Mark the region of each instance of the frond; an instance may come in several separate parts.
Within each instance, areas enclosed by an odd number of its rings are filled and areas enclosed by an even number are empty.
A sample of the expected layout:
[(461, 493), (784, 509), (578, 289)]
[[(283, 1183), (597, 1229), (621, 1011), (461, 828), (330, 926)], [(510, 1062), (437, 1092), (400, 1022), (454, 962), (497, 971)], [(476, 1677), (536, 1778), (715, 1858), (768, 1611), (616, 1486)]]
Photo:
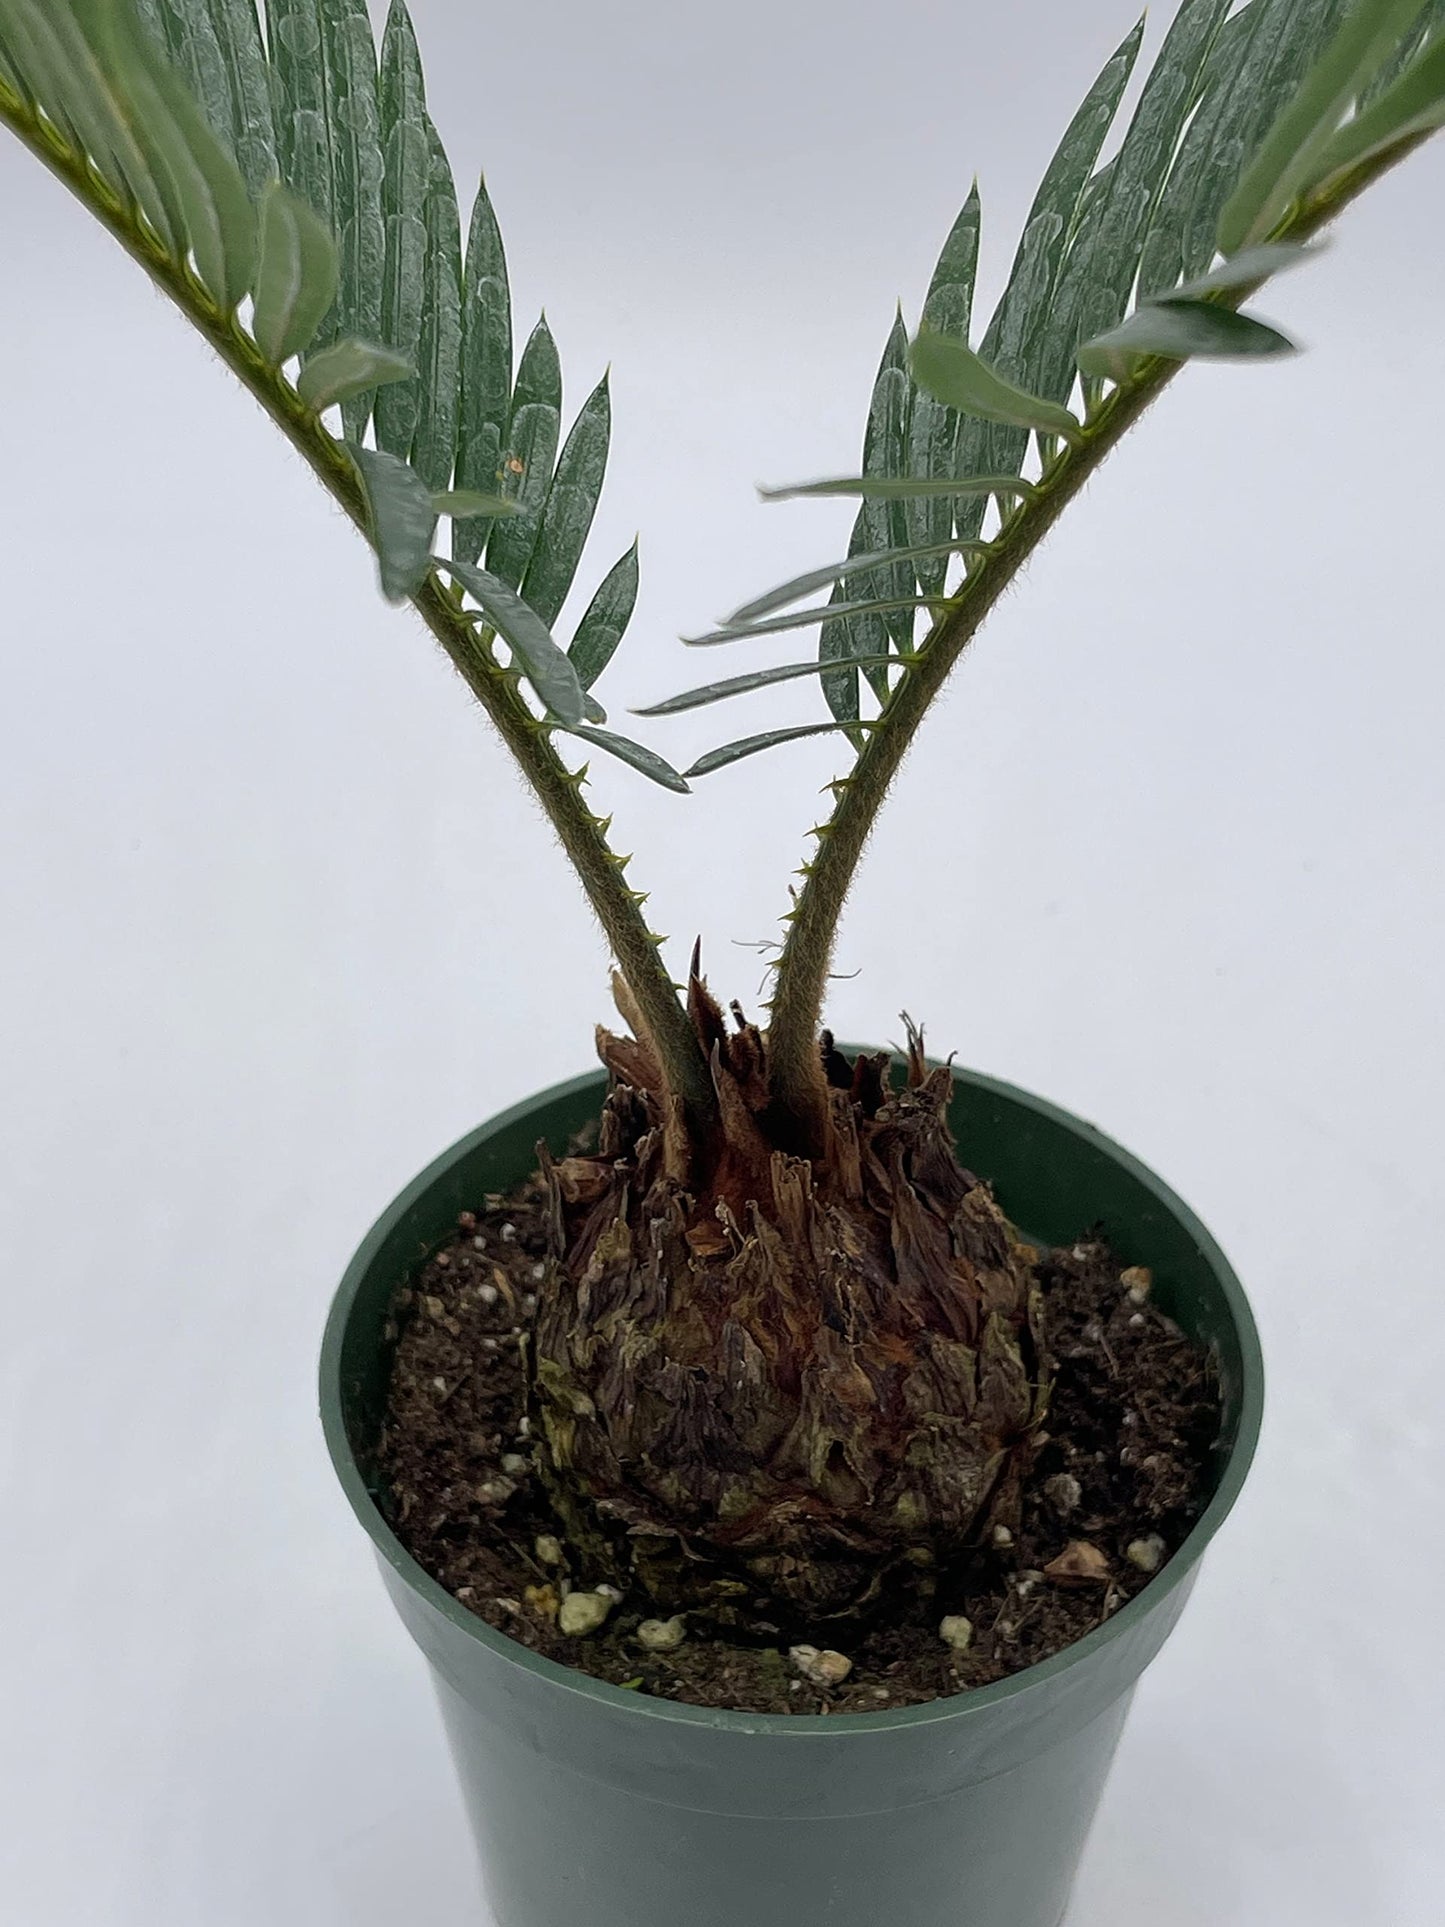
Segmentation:
[[(1261, 248), (1308, 198), (1367, 158), (1445, 121), (1445, 0), (1247, 0), (1182, 0), (1113, 153), (1100, 161), (1140, 53), (1142, 19), (1104, 65), (1054, 154), (1027, 217), (1006, 287), (974, 351), (968, 346), (981, 209), (975, 184), (944, 247), (911, 349), (896, 319), (873, 387), (859, 478), (828, 486), (865, 494), (848, 545), (857, 573), (833, 564), (750, 601), (724, 633), (734, 640), (773, 632), (773, 609), (826, 586), (831, 598), (807, 618), (820, 622), (820, 689), (835, 721), (861, 752), (870, 711), (863, 684), (885, 715), (905, 674), (926, 660), (929, 641), (916, 641), (917, 616), (928, 614), (930, 637), (949, 619), (937, 606), (951, 576), (954, 598), (981, 572), (1016, 568), (1009, 529), (1024, 527), (1027, 490), (1001, 486), (1010, 476), (1037, 483), (1053, 474), (1059, 449), (1085, 441), (1106, 395), (1161, 359), (1286, 353), (1291, 344), (1275, 330), (1232, 311), (1238, 297), (1303, 253), (1299, 248)], [(895, 477), (919, 492), (887, 501), (864, 492), (876, 477)], [(1218, 254), (1232, 256), (1235, 273), (1208, 274)], [(957, 496), (926, 491), (952, 480)], [(718, 694), (742, 693), (737, 677)]]
[[(423, 69), (405, 0), (392, 0), (378, 60), (365, 0), (264, 0), (261, 18), (255, 0), (0, 0), (0, 104), (140, 256), (165, 262), (164, 284), (194, 320), (231, 329), (259, 356), (284, 408), (298, 401), (318, 419), (339, 407), (341, 435), (325, 430), (359, 476), (388, 594), (416, 594), (433, 574), (437, 520), (453, 516), (452, 554), (519, 594), (544, 626), (555, 622), (573, 586), (606, 472), (611, 402), (604, 377), (562, 442), (561, 362), (544, 320), (513, 370), (510, 298), (503, 244), (485, 184), (478, 189), (464, 255), (453, 172), (427, 109)], [(611, 577), (579, 629), (594, 676), (618, 644), (636, 600), (636, 551), (626, 596)], [(513, 654), (553, 726), (564, 724), (519, 654)], [(562, 683), (581, 689), (569, 663)]]

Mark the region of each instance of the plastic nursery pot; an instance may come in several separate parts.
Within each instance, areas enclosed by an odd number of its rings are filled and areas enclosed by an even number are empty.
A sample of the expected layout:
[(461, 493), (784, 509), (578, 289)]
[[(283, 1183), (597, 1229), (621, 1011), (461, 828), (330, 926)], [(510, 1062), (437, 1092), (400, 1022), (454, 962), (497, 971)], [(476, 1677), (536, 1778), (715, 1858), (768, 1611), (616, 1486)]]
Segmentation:
[(964, 1164), (990, 1177), (1005, 1211), (1038, 1242), (1060, 1243), (1101, 1222), (1122, 1261), (1150, 1265), (1160, 1306), (1216, 1350), (1226, 1402), (1210, 1504), (1186, 1542), (1141, 1594), (1068, 1650), (1007, 1680), (927, 1705), (858, 1716), (756, 1715), (688, 1707), (610, 1686), (533, 1654), (468, 1612), (427, 1575), (392, 1534), (375, 1499), (370, 1457), (391, 1362), (383, 1331), (393, 1292), (453, 1230), (459, 1212), (528, 1175), (541, 1137), (559, 1153), (601, 1105), (601, 1072), (556, 1087), (492, 1120), (445, 1153), (392, 1203), (361, 1246), (336, 1295), (322, 1350), (321, 1407), (331, 1455), (354, 1510), (374, 1542), (395, 1606), (431, 1666), (479, 1847), (496, 1927), (902, 1927), (1057, 1927), (1136, 1682), (1177, 1622), (1205, 1549), (1238, 1495), (1255, 1445), (1262, 1404), (1262, 1369), (1254, 1323), (1236, 1277), (1204, 1227), (1155, 1175), (1092, 1128), (1038, 1099), (981, 1075), (957, 1071), (951, 1118)]

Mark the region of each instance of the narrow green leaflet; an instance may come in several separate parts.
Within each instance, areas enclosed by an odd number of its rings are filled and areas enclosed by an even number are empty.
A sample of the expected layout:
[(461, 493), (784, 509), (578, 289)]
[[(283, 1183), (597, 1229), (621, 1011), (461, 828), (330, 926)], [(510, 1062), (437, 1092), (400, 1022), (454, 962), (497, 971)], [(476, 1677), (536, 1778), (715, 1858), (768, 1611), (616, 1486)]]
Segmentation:
[[(936, 605), (938, 599), (909, 594), (905, 599), (882, 598), (867, 600), (844, 600), (768, 617), (746, 625), (724, 627), (705, 634), (682, 638), (688, 647), (705, 647), (781, 633), (822, 623), (830, 623), (867, 615), (885, 615), (901, 610), (913, 612)], [(887, 653), (880, 648), (875, 654)]]
[(438, 561), (437, 566), (452, 574), (477, 601), (491, 628), (514, 652), (518, 669), (528, 680), (549, 713), (570, 730), (583, 722), (586, 711), (583, 689), (574, 665), (557, 645), (547, 625), (510, 587), (493, 573), (456, 561)]
[(426, 106), (423, 70), (412, 21), (404, 0), (390, 0), (383, 38), (378, 71), (379, 132), (384, 148), (399, 125), (423, 129)]
[(535, 405), (548, 406), (560, 412), (562, 397), (562, 372), (557, 348), (544, 312), (539, 318), (525, 344), (518, 365), (511, 403), (513, 416), (523, 407)]
[(240, 169), (253, 196), (259, 195), (268, 181), (277, 175), (277, 159), (269, 73), (254, 0), (208, 0), (226, 80), (228, 113), (227, 132)]
[[(939, 558), (945, 562), (953, 553), (980, 553), (989, 545), (970, 539), (946, 538), (940, 542), (902, 549), (857, 554), (807, 572), (748, 602), (732, 613), (720, 627), (734, 628), (742, 626), (845, 578), (870, 570), (878, 564)], [(943, 590), (941, 576), (937, 590), (922, 589), (923, 596), (942, 596)]]
[(100, 48), (131, 110), (130, 125), (136, 140), (167, 180), (203, 284), (222, 309), (231, 312), (250, 289), (256, 261), (256, 216), (237, 164), (213, 132), (184, 79), (140, 19), (131, 0), (94, 0)]
[(911, 477), (895, 478), (880, 476), (839, 477), (777, 487), (759, 486), (759, 496), (767, 501), (840, 496), (858, 496), (894, 500), (939, 496), (958, 498), (997, 495), (1027, 498), (1036, 492), (1033, 484), (1014, 474), (972, 475), (953, 477)]
[(296, 386), (301, 399), (316, 413), (387, 383), (405, 380), (416, 374), (412, 362), (379, 345), (348, 338), (334, 343), (305, 360)]
[(1228, 255), (1269, 236), (1309, 176), (1312, 163), (1337, 126), (1344, 107), (1370, 83), (1422, 10), (1422, 0), (1357, 0), (1344, 22), (1278, 117), (1226, 203), (1220, 217), (1217, 238), (1220, 251)]
[(49, 6), (46, 0), (0, 0), (0, 40), (24, 86), (76, 148), (91, 155), (103, 176), (120, 192), (132, 196), (156, 234), (173, 254), (180, 254), (184, 244), (167, 182), (131, 130), (131, 110), (100, 57), (99, 21), (91, 10), (85, 32), (67, 8)]
[(616, 651), (634, 612), (639, 580), (638, 545), (636, 540), (603, 579), (578, 625), (568, 653), (584, 689), (590, 689), (596, 682)]
[(684, 774), (689, 778), (700, 777), (776, 745), (808, 737), (837, 732), (842, 725), (835, 722), (788, 727), (766, 732), (735, 741), (702, 755)]
[(432, 493), (432, 503), (438, 514), (458, 518), (501, 515), (514, 512), (515, 505), (503, 497), (470, 490), (439, 490)]
[(1002, 377), (964, 343), (924, 330), (914, 341), (909, 356), (911, 372), (919, 385), (952, 408), (990, 420), (1077, 440), (1082, 426), (1068, 408), (1027, 393)]
[[(393, 0), (383, 38), (380, 72), (380, 135), (383, 153), (382, 211), (384, 234), (384, 258), (379, 339), (421, 367), (421, 340), (427, 258), (426, 205), (430, 182), (431, 158), (422, 69), (410, 16), (401, 0)], [(421, 403), (421, 381), (395, 385), (379, 393), (375, 405), (376, 445), (405, 459), (411, 455)]]
[(213, 132), (237, 161), (250, 192), (257, 195), (277, 170), (269, 76), (253, 0), (146, 0), (145, 13), (154, 17), (174, 58), (178, 61)]
[(544, 315), (533, 330), (520, 359), (501, 471), (501, 493), (516, 501), (517, 514), (492, 529), (487, 548), (487, 569), (515, 588), (521, 583), (536, 543), (555, 462), (560, 431), (562, 378), (556, 347)]
[(387, 453), (348, 444), (348, 449), (361, 475), (370, 511), (373, 543), (377, 553), (383, 593), (390, 602), (400, 602), (415, 593), (433, 565), (430, 550), (437, 519), (426, 485), (407, 464)]
[(922, 311), (923, 324), (943, 335), (966, 341), (970, 327), (979, 248), (981, 213), (978, 186), (975, 180), (942, 249), (929, 284)]
[[(908, 477), (908, 444), (913, 391), (907, 368), (908, 338), (901, 311), (895, 314), (875, 382), (864, 440), (862, 468), (864, 476)], [(891, 563), (879, 565), (858, 591), (860, 598), (892, 605), (884, 617), (884, 628), (893, 646), (903, 651), (913, 645), (913, 617), (909, 604), (916, 578), (910, 565)], [(910, 538), (906, 500), (875, 497), (863, 500), (857, 534), (860, 545), (873, 552), (907, 546)], [(868, 645), (864, 633), (849, 627), (853, 654), (875, 653)], [(880, 695), (886, 690), (886, 678), (882, 671), (872, 671), (869, 678)]]
[(1445, 38), (1437, 39), (1394, 84), (1344, 126), (1318, 151), (1307, 186), (1310, 192), (1409, 136), (1433, 130), (1445, 123)]
[(333, 233), (337, 231), (327, 99), (327, 77), (318, 0), (265, 0), (266, 36), (272, 79), (273, 113), (280, 178), (312, 207)]
[(555, 622), (575, 578), (602, 489), (608, 455), (611, 422), (609, 382), (606, 373), (581, 409), (565, 441), (546, 500), (536, 544), (522, 584), (523, 597), (548, 624)]
[(276, 180), (262, 194), (259, 213), (260, 240), (252, 331), (261, 352), (273, 367), (306, 350), (332, 305), (340, 266), (333, 237), (309, 205)]
[[(946, 336), (967, 341), (969, 331), (980, 235), (980, 203), (976, 181), (944, 244), (923, 305), (923, 324)], [(955, 471), (959, 416), (924, 390), (913, 392), (908, 421), (906, 473), (929, 477), (949, 476)], [(944, 498), (916, 498), (903, 506), (908, 545), (922, 552), (916, 578), (925, 593), (942, 591), (947, 565), (937, 545), (946, 542), (953, 529), (952, 505)]]
[[(462, 385), (457, 474), (458, 486), (493, 491), (499, 488), (503, 441), (507, 427), (512, 381), (512, 330), (508, 273), (500, 232), (484, 181), (479, 186), (471, 219), (464, 271), (462, 331)], [(462, 560), (475, 561), (488, 538), (488, 523), (481, 519), (460, 525), (454, 533), (455, 552)]]
[(684, 794), (690, 793), (690, 785), (676, 769), (658, 754), (645, 746), (611, 731), (599, 729), (584, 724), (572, 727), (568, 733), (605, 751), (667, 789)]
[(229, 141), (229, 111), (224, 68), (208, 0), (138, 0), (135, 10), (185, 77), (215, 133)]
[(1322, 244), (1273, 243), (1256, 246), (1231, 257), (1206, 273), (1182, 283), (1155, 298), (1162, 301), (1196, 297), (1213, 292), (1234, 292), (1251, 287), (1276, 274), (1301, 264), (1325, 250)]
[[(335, 335), (377, 340), (382, 332), (381, 300), (385, 259), (377, 63), (366, 0), (320, 0), (335, 229), (340, 246), (341, 270), (333, 323)], [(348, 437), (358, 440), (370, 419), (374, 397), (365, 391), (350, 397), (342, 410)]]
[[(834, 667), (831, 663), (816, 659), (810, 661), (750, 672), (696, 688), (660, 702), (631, 712), (640, 717), (649, 718), (680, 713), (721, 701), (778, 683), (831, 673)], [(913, 657), (887, 653), (877, 657), (853, 659), (853, 667), (898, 667), (912, 661)]]
[(1180, 300), (1142, 306), (1118, 326), (1084, 345), (1079, 352), (1079, 364), (1083, 373), (1121, 380), (1129, 375), (1140, 356), (1159, 356), (1177, 360), (1196, 358), (1234, 359), (1278, 356), (1294, 352), (1294, 344), (1277, 330), (1253, 318), (1206, 301)]
[[(426, 205), (426, 255), (420, 355), (420, 404), (412, 455), (413, 465), (437, 488), (451, 480), (456, 463), (460, 399), (462, 263), (458, 206), (450, 167), (438, 135), (428, 122), (431, 164)], [(497, 494), (495, 486), (484, 493)]]
[[(818, 655), (825, 701), (833, 717), (844, 727), (855, 727), (861, 716), (859, 672), (854, 665), (857, 654), (878, 655), (888, 653), (888, 638), (878, 617), (843, 617), (826, 620), (820, 629)], [(839, 583), (833, 589), (829, 602), (834, 608), (847, 606), (848, 594)], [(861, 549), (864, 533), (855, 525), (853, 540)]]
[(1380, 66), (1371, 82), (1362, 90), (1356, 103), (1356, 111), (1361, 112), (1392, 85), (1445, 25), (1445, 0), (1427, 0), (1418, 16), (1391, 57)]
[(501, 491), (513, 505), (513, 516), (491, 528), (487, 548), (487, 567), (515, 587), (520, 584), (536, 544), (558, 444), (559, 412), (549, 404), (532, 402), (517, 409), (512, 418), (501, 468)]
[[(899, 647), (911, 646), (911, 618), (900, 608), (890, 611), (891, 628), (877, 612), (855, 613), (852, 606), (860, 602), (901, 604), (913, 593), (913, 570), (891, 562), (863, 575), (847, 602), (820, 633), (819, 659), (831, 665), (865, 656), (873, 658), (886, 653), (891, 639)], [(913, 396), (906, 370), (907, 339), (900, 312), (891, 326), (872, 389), (862, 452), (863, 475), (904, 476), (909, 472), (909, 434)], [(855, 518), (849, 545), (853, 554), (892, 554), (907, 541), (907, 502), (864, 498)], [(834, 714), (851, 721), (858, 713), (857, 670), (831, 669), (824, 683), (825, 698)], [(951, 516), (951, 505), (936, 498), (913, 504), (943, 522)], [(869, 680), (876, 689), (886, 688), (886, 680), (875, 670)]]

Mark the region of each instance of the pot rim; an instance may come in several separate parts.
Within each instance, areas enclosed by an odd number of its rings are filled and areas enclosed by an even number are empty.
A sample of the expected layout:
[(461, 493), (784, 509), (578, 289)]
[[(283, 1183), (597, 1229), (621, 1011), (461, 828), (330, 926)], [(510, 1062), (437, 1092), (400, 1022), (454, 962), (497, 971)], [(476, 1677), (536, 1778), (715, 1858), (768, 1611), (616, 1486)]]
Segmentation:
[(993, 1683), (909, 1707), (853, 1714), (770, 1714), (711, 1708), (641, 1695), (554, 1661), (509, 1638), (462, 1605), (415, 1560), (393, 1533), (371, 1494), (348, 1435), (342, 1408), (342, 1344), (362, 1283), (395, 1224), (461, 1156), (486, 1137), (526, 1118), (543, 1105), (605, 1084), (600, 1068), (550, 1086), (489, 1119), (446, 1149), (400, 1192), (372, 1226), (345, 1271), (328, 1315), (320, 1356), (320, 1411), (328, 1451), (349, 1503), (379, 1554), (404, 1582), (450, 1623), (504, 1660), (556, 1687), (637, 1717), (710, 1730), (806, 1738), (852, 1732), (862, 1735), (968, 1717), (1020, 1699), (1105, 1649), (1155, 1609), (1188, 1577), (1239, 1496), (1257, 1445), (1263, 1409), (1264, 1368), (1257, 1327), (1242, 1285), (1217, 1242), (1185, 1202), (1148, 1167), (1092, 1124), (1003, 1080), (951, 1066), (956, 1079), (1009, 1100), (1091, 1142), (1139, 1181), (1188, 1232), (1216, 1278), (1237, 1336), (1241, 1361), (1239, 1424), (1210, 1503), (1158, 1575), (1104, 1623), (1049, 1658)]

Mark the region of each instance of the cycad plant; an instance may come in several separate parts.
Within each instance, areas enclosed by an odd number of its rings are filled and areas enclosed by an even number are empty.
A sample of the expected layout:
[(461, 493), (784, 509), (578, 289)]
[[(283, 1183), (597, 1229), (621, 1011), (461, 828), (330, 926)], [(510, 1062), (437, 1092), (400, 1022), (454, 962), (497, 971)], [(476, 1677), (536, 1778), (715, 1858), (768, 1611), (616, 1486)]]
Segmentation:
[[(846, 555), (752, 600), (699, 645), (816, 631), (808, 660), (715, 680), (643, 713), (660, 716), (810, 676), (826, 709), (817, 722), (730, 740), (680, 775), (652, 749), (610, 730), (593, 690), (627, 629), (638, 585), (635, 547), (605, 572), (565, 646), (553, 634), (582, 559), (607, 460), (610, 402), (605, 378), (563, 434), (560, 360), (544, 320), (515, 355), (506, 256), (485, 186), (475, 196), (465, 249), (451, 168), (430, 117), (407, 7), (393, 0), (378, 55), (361, 0), (226, 0), (0, 0), (0, 118), (75, 193), (213, 344), (373, 545), (387, 597), (411, 602), (498, 730), (549, 817), (611, 944), (624, 1031), (598, 1033), (612, 1081), (594, 1153), (546, 1163), (555, 1258), (530, 1348), (536, 1429), (553, 1498), (573, 1537), (666, 1605), (708, 1609), (721, 1624), (822, 1623), (873, 1608), (931, 1564), (1009, 1520), (1048, 1398), (1047, 1341), (1030, 1252), (956, 1156), (944, 1121), (950, 1074), (929, 1068), (915, 1032), (900, 1088), (885, 1057), (844, 1058), (821, 1026), (835, 927), (873, 821), (916, 730), (981, 621), (1100, 461), (1190, 358), (1278, 356), (1290, 342), (1241, 306), (1267, 278), (1299, 261), (1322, 226), (1445, 119), (1445, 7), (1440, 0), (1182, 0), (1120, 137), (1110, 137), (1140, 49), (1142, 22), (1106, 62), (1046, 169), (999, 305), (971, 348), (980, 200), (971, 192), (944, 246), (911, 339), (901, 315), (890, 330), (869, 405), (860, 474), (771, 492), (858, 500)], [(604, 821), (588, 808), (585, 758), (610, 753), (671, 790), (748, 755), (817, 731), (836, 734), (842, 771), (787, 910), (763, 1028), (713, 999), (695, 961), (676, 987)]]

